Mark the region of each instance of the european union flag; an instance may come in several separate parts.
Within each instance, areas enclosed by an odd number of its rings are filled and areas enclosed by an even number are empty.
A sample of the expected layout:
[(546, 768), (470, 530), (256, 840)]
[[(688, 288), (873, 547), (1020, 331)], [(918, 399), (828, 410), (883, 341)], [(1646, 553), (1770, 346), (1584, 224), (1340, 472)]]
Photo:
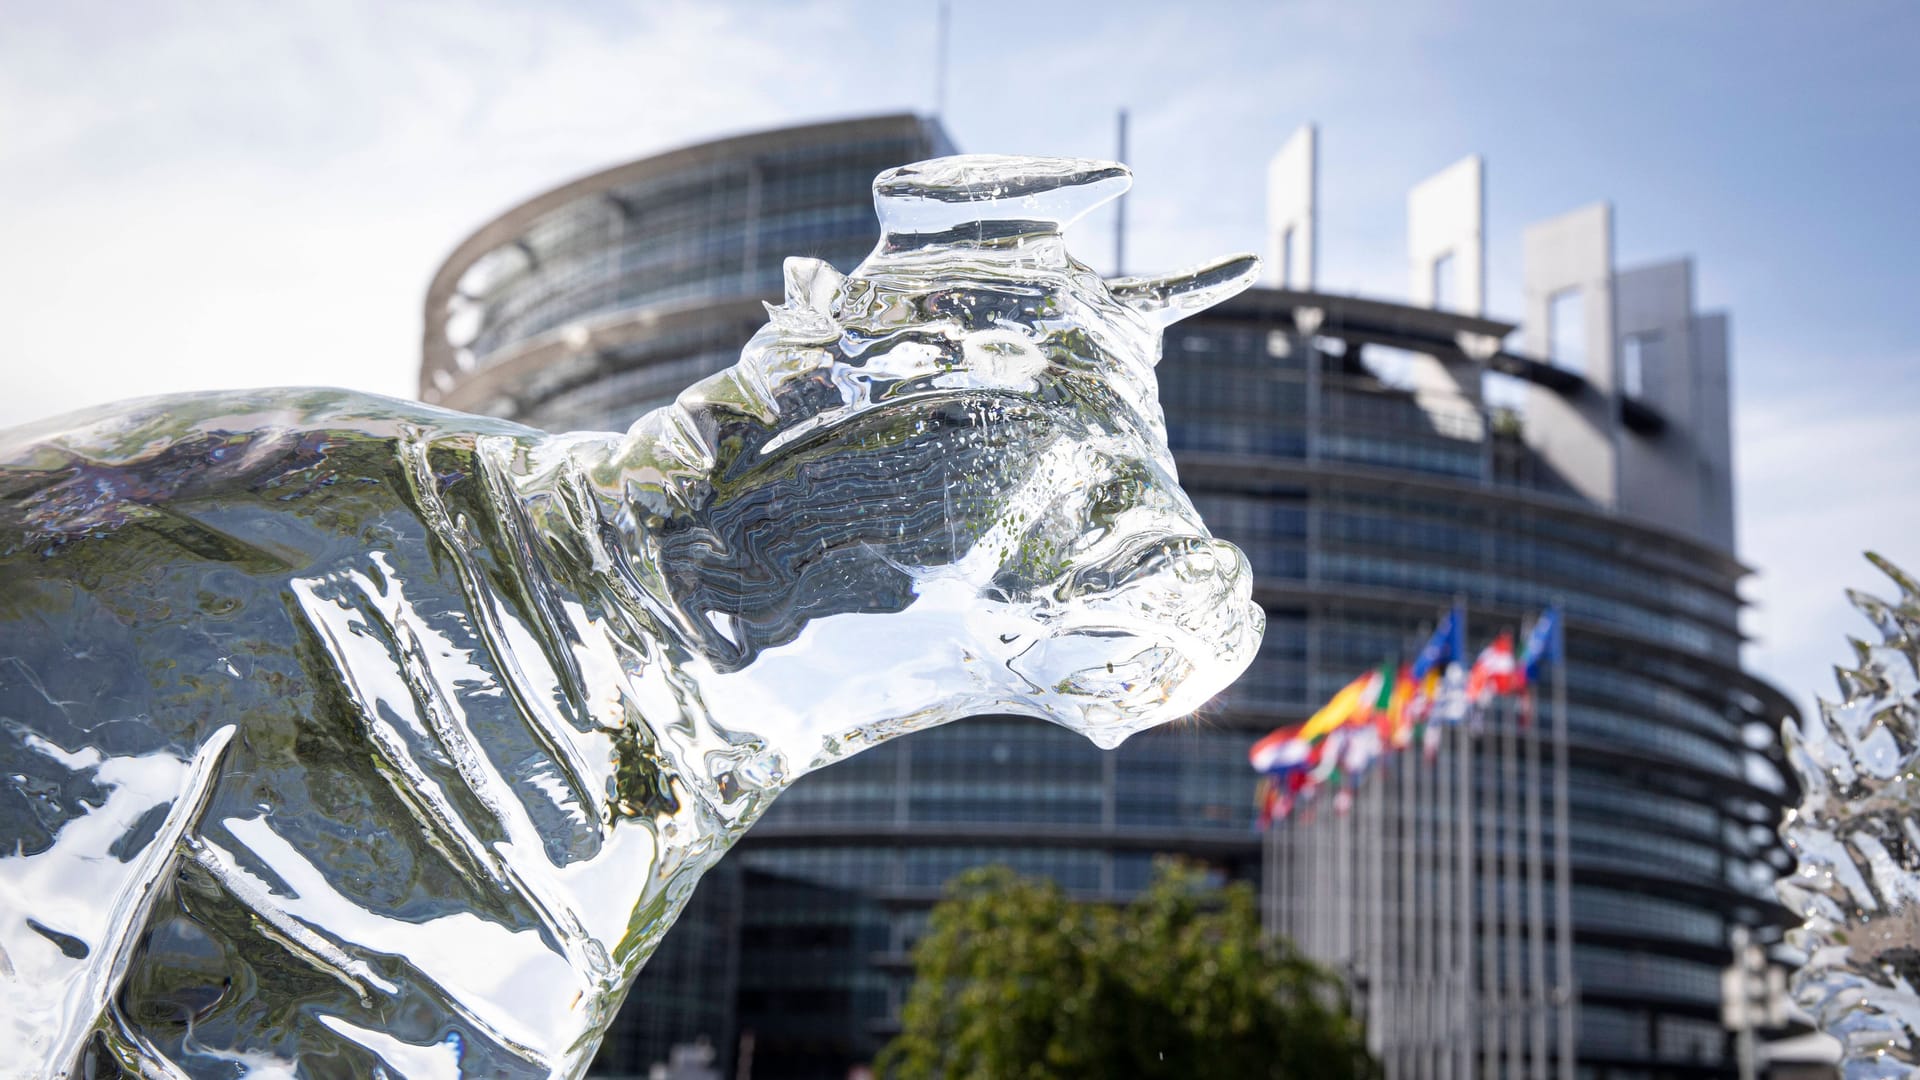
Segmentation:
[(1561, 658), (1560, 612), (1556, 606), (1545, 609), (1533, 625), (1523, 646), (1522, 661), (1528, 682), (1532, 683), (1538, 680), (1540, 665), (1545, 661), (1560, 662)]
[(1457, 606), (1447, 613), (1411, 664), (1410, 673), (1415, 684), (1420, 683), (1431, 670), (1443, 670), (1449, 664), (1461, 661), (1465, 656), (1464, 625), (1464, 613)]

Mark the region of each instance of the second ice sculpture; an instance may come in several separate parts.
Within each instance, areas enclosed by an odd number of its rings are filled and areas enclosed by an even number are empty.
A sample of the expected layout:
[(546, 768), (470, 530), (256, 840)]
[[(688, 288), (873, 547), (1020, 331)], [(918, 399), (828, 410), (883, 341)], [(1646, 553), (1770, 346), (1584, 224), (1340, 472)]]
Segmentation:
[(1857, 592), (1848, 596), (1882, 636), (1879, 642), (1853, 642), (1858, 666), (1838, 671), (1842, 701), (1819, 703), (1819, 713), (1784, 731), (1789, 761), (1803, 788), (1802, 800), (1781, 825), (1782, 838), (1800, 862), (1797, 873), (1779, 883), (1780, 898), (1805, 922), (1787, 937), (1807, 958), (1793, 981), (1793, 995), (1820, 1027), (1842, 1043), (1842, 1071), (1846, 1080), (1913, 1076), (1920, 1064), (1920, 838), (1920, 584), (1884, 560), (1869, 555), (1901, 588), (1894, 604)]
[(889, 738), (976, 713), (1023, 713), (1065, 724), (1104, 746), (1193, 710), (1249, 664), (1264, 625), (1241, 552), (1211, 537), (1175, 481), (1153, 374), (1161, 326), (1245, 288), (1256, 263), (1242, 256), (1168, 278), (1104, 282), (1066, 252), (1060, 228), (1130, 183), (1121, 165), (1067, 160), (961, 157), (895, 169), (876, 179), (881, 244), (849, 278), (810, 258), (787, 261), (785, 299), (733, 367), (694, 386), (624, 434), (557, 435), (385, 398), (305, 390), (153, 398), (0, 433), (0, 929), (0, 1076), (575, 1076), (696, 881), (794, 778)]

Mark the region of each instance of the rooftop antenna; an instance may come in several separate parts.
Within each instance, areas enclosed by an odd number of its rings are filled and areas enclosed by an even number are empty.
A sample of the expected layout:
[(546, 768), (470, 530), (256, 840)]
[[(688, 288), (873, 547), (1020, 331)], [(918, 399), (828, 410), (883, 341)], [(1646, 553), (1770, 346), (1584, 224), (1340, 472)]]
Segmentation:
[[(1125, 215), (1126, 197), (1124, 193), (1116, 202), (1114, 246), (1114, 277), (1125, 275)], [(1128, 157), (1128, 110), (1122, 107), (1118, 112), (1116, 160), (1124, 165)]]
[(946, 106), (950, 8), (949, 0), (941, 0), (937, 9), (935, 72), (935, 116), (943, 120)]

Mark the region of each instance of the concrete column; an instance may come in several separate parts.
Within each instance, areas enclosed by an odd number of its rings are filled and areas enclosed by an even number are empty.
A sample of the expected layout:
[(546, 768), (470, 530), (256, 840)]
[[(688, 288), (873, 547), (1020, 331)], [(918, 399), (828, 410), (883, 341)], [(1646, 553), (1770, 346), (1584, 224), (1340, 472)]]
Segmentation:
[[(1486, 287), (1484, 225), (1485, 196), (1483, 159), (1472, 154), (1417, 184), (1408, 194), (1408, 244), (1411, 274), (1409, 295), (1413, 304), (1484, 317)], [(1441, 302), (1438, 270), (1445, 269), (1451, 293)]]
[(1278, 287), (1312, 292), (1316, 283), (1317, 243), (1317, 126), (1309, 124), (1296, 129), (1269, 162), (1267, 196), (1269, 245), (1266, 267), (1269, 282)]
[[(1484, 224), (1485, 194), (1483, 160), (1476, 154), (1460, 160), (1412, 188), (1408, 196), (1408, 247), (1410, 270), (1410, 297), (1413, 303), (1483, 317), (1486, 286)], [(1478, 418), (1483, 456), (1482, 481), (1490, 480), (1490, 441), (1486, 437), (1481, 364), (1456, 354), (1444, 357), (1414, 355), (1407, 375), (1419, 404), (1430, 412)], [(1448, 280), (1448, 295), (1442, 298), (1438, 289), (1442, 275)]]
[[(1551, 469), (1577, 493), (1604, 508), (1619, 505), (1618, 445), (1620, 429), (1615, 321), (1612, 214), (1610, 204), (1596, 203), (1527, 228), (1523, 238), (1525, 295), (1524, 348), (1529, 354), (1581, 373), (1588, 386), (1571, 396), (1537, 385), (1528, 387), (1526, 439)], [(1555, 326), (1556, 311), (1567, 324), (1580, 324)]]
[(1726, 316), (1698, 314), (1694, 311), (1693, 262), (1685, 258), (1618, 272), (1615, 283), (1622, 394), (1650, 410), (1661, 421), (1657, 430), (1624, 432), (1620, 442), (1620, 509), (1729, 549), (1733, 549), (1731, 447), (1728, 392)]

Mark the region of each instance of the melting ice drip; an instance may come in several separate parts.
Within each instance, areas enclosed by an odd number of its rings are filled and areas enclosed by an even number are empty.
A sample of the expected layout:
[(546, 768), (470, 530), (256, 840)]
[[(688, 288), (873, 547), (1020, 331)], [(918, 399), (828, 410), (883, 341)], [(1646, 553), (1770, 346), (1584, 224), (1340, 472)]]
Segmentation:
[(0, 824), (0, 1076), (576, 1076), (697, 879), (796, 777), (891, 737), (977, 713), (1025, 713), (1075, 728), (1103, 746), (1192, 710), (1246, 668), (1264, 627), (1243, 555), (1210, 537), (1175, 479), (1153, 377), (1162, 326), (1245, 288), (1255, 260), (1240, 256), (1167, 278), (1103, 281), (1067, 254), (1060, 229), (1129, 185), (1124, 167), (1097, 162), (964, 156), (890, 170), (875, 181), (883, 240), (851, 277), (808, 258), (787, 261), (785, 299), (734, 365), (619, 434), (557, 435), (385, 398), (307, 389), (147, 399), (0, 434)]
[(1879, 558), (1870, 556), (1898, 584), (1902, 595), (1894, 604), (1854, 591), (1848, 597), (1882, 635), (1880, 643), (1853, 641), (1858, 666), (1837, 671), (1843, 701), (1820, 701), (1819, 713), (1784, 731), (1788, 758), (1804, 789), (1801, 804), (1787, 815), (1780, 833), (1799, 860), (1798, 872), (1779, 884), (1781, 900), (1806, 921), (1787, 936), (1808, 958), (1792, 982), (1795, 1000), (1843, 1045), (1843, 1074), (1849, 1080), (1911, 1076), (1920, 1065), (1920, 820), (1920, 634), (1920, 583)]

